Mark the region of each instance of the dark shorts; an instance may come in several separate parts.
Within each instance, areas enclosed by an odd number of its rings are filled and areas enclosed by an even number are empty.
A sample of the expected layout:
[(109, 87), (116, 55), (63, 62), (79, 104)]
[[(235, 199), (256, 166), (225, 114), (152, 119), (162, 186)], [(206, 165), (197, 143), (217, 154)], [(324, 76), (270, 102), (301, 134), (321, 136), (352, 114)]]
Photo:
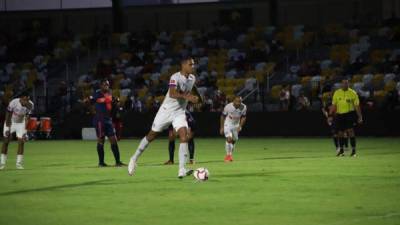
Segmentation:
[(333, 119), (331, 125), (329, 125), (331, 132), (333, 135), (336, 134), (337, 134), (338, 130), (337, 128), (335, 119)]
[(110, 137), (115, 135), (115, 130), (111, 118), (109, 119), (102, 119), (94, 118), (93, 123), (94, 126), (96, 130), (96, 134), (98, 138), (101, 138), (105, 136)]
[(357, 123), (357, 117), (355, 112), (353, 111), (351, 112), (350, 112), (342, 114), (337, 114), (336, 117), (335, 121), (336, 127), (338, 131), (345, 131), (345, 130), (354, 128)]

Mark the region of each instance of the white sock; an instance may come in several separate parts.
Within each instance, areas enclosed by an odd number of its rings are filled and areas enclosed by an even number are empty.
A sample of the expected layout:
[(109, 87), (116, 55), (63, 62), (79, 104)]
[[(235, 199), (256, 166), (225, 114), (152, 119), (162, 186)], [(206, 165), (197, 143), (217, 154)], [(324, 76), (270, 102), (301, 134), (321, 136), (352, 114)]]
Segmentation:
[(132, 157), (133, 160), (136, 161), (137, 161), (139, 157), (145, 150), (149, 143), (148, 139), (147, 141), (146, 135), (140, 142), (140, 143), (135, 153)]
[(233, 155), (234, 147), (235, 149), (235, 144), (232, 143), (230, 144), (231, 146), (230, 150), (231, 148), (231, 155)]
[(227, 142), (226, 143), (225, 147), (226, 151), (227, 156), (228, 155), (232, 155), (232, 144)]
[(23, 162), (23, 155), (19, 154), (17, 156), (16, 164), (22, 164)]
[(179, 150), (179, 169), (182, 170), (180, 169), (185, 169), (185, 165), (187, 161), (188, 157), (188, 143), (180, 143)]
[(0, 159), (0, 164), (1, 164), (5, 165), (7, 160), (7, 154), (3, 154), (2, 152)]

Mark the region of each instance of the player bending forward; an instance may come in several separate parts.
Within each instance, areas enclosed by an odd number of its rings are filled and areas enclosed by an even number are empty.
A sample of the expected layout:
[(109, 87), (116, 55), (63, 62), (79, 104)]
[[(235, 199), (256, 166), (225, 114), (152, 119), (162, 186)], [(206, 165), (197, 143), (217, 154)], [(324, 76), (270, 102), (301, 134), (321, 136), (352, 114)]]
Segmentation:
[(27, 131), (26, 128), (27, 122), (29, 119), (29, 115), (33, 110), (34, 103), (29, 100), (29, 96), (26, 92), (20, 95), (20, 98), (16, 98), (12, 100), (9, 104), (7, 108), (3, 131), (4, 141), (2, 147), (1, 157), (0, 162), (0, 170), (4, 169), (6, 165), (7, 156), (8, 148), (9, 143), (12, 138), (12, 133), (16, 133), (16, 136), (18, 140), (18, 147), (16, 165), (16, 169), (24, 169), (23, 164), (24, 142), (25, 144)]
[(220, 121), (220, 134), (225, 135), (226, 139), (225, 150), (226, 148), (226, 155), (224, 161), (227, 162), (232, 162), (233, 158), (232, 156), (236, 141), (238, 140), (238, 135), (245, 123), (246, 119), (246, 113), (247, 109), (246, 105), (242, 103), (242, 100), (240, 96), (235, 96), (234, 101), (226, 105), (221, 116)]
[(188, 156), (188, 127), (185, 112), (188, 101), (194, 103), (198, 103), (198, 97), (191, 94), (192, 89), (195, 83), (195, 76), (192, 74), (194, 70), (194, 59), (190, 57), (182, 60), (181, 63), (181, 70), (171, 76), (169, 83), (169, 89), (164, 100), (157, 113), (153, 122), (152, 127), (148, 134), (142, 139), (135, 153), (131, 158), (128, 167), (128, 174), (132, 176), (134, 174), (137, 167), (137, 161), (140, 156), (145, 150), (149, 143), (155, 139), (157, 135), (172, 124), (173, 127), (178, 134), (180, 140), (179, 153), (179, 166), (178, 177), (181, 178), (190, 174), (194, 171), (185, 169)]

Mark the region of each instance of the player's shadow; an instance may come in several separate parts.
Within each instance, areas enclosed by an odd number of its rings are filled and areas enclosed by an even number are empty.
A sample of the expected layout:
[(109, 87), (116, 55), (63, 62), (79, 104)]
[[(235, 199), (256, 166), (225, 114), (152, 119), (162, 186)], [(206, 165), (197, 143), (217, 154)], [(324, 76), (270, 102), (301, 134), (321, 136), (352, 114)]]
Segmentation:
[(266, 177), (271, 176), (278, 173), (279, 172), (273, 172), (261, 171), (259, 172), (254, 172), (244, 173), (226, 174), (220, 174), (215, 176), (215, 177), (220, 178), (237, 178), (254, 177)]
[(72, 188), (87, 186), (100, 185), (112, 185), (116, 183), (114, 182), (109, 182), (114, 180), (110, 179), (104, 179), (106, 180), (101, 180), (85, 182), (81, 183), (71, 184), (60, 185), (52, 186), (37, 188), (28, 189), (22, 190), (12, 191), (0, 193), (0, 196), (14, 195), (19, 194), (29, 193), (34, 192), (51, 191), (59, 189)]

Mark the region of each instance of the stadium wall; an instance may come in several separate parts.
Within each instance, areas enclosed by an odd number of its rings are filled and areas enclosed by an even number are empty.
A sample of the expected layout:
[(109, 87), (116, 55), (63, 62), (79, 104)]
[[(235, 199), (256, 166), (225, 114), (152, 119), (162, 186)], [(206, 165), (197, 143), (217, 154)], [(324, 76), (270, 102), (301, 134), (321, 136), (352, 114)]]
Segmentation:
[[(329, 136), (330, 132), (322, 113), (316, 112), (250, 112), (247, 118), (247, 122), (240, 136), (254, 137), (271, 136)], [(400, 136), (400, 121), (399, 112), (372, 112), (364, 112), (364, 124), (356, 128), (357, 135), (364, 136)], [(150, 128), (155, 115), (154, 113), (142, 113), (131, 112), (124, 114), (123, 127), (123, 137), (142, 137), (148, 132)], [(78, 114), (70, 114), (66, 119), (64, 123), (58, 126), (54, 127), (57, 138), (73, 139), (81, 139), (81, 128), (91, 126), (91, 118), (86, 115)], [(194, 117), (196, 120), (196, 136), (211, 137), (215, 137), (219, 136), (219, 121), (220, 113), (195, 113)]]
[[(167, 30), (201, 29), (209, 26), (224, 19), (221, 16), (221, 11), (226, 10), (233, 10), (246, 9), (251, 11), (251, 24), (266, 26), (267, 25), (275, 25), (279, 26), (303, 24), (307, 26), (321, 26), (331, 23), (347, 23), (353, 20), (373, 22), (379, 22), (382, 18), (383, 3), (378, 0), (358, 0), (354, 1), (342, 0), (271, 0), (267, 1), (259, 1), (245, 2), (247, 1), (186, 5), (146, 6), (128, 7), (123, 9), (123, 27), (125, 31), (139, 31), (144, 29), (148, 29), (156, 31)], [(67, 29), (76, 33), (92, 33), (95, 27), (100, 28), (106, 25), (113, 26), (113, 14), (111, 8), (98, 8), (96, 9), (81, 9), (59, 10), (4, 12), (0, 12), (0, 26), (6, 32), (15, 33), (21, 30), (24, 25), (35, 20), (45, 21), (49, 26), (48, 30), (52, 33), (60, 33)]]

